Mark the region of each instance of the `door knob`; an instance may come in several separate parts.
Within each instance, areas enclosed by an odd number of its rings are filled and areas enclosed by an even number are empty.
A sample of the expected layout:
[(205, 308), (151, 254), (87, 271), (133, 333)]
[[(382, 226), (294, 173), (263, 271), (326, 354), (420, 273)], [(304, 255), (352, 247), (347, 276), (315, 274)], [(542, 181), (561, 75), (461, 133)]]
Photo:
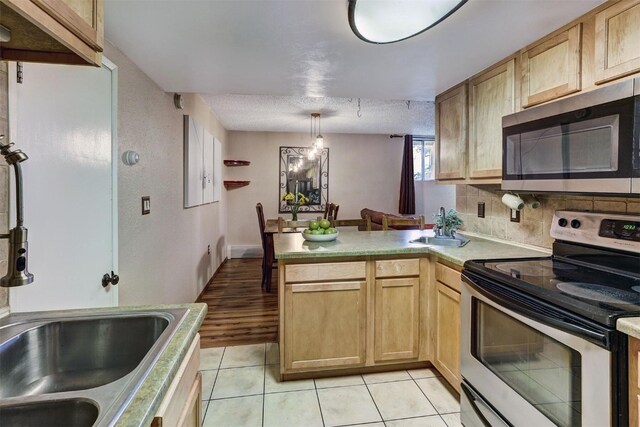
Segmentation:
[(107, 273), (102, 277), (102, 286), (105, 287), (109, 285), (109, 284), (116, 285), (119, 283), (119, 276), (113, 273), (115, 272), (111, 271), (111, 274)]

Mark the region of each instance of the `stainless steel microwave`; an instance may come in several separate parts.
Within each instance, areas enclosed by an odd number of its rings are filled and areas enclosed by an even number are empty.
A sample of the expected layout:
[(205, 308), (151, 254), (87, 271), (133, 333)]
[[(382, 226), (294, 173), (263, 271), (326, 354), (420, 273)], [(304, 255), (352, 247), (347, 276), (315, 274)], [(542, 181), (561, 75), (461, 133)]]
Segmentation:
[(598, 89), (590, 92), (529, 109), (503, 117), (503, 163), (502, 190), (538, 192), (566, 192), (622, 194), (640, 194), (640, 77)]

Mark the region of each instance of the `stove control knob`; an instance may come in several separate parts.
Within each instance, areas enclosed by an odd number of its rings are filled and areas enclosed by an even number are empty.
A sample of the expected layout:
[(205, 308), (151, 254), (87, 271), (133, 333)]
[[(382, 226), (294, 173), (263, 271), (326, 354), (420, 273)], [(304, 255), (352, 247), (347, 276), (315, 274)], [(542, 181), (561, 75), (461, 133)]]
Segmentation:
[(566, 227), (568, 223), (567, 219), (563, 218), (560, 218), (558, 221), (558, 225), (561, 227)]
[(580, 220), (574, 219), (571, 222), (571, 228), (577, 229), (580, 228), (581, 224)]

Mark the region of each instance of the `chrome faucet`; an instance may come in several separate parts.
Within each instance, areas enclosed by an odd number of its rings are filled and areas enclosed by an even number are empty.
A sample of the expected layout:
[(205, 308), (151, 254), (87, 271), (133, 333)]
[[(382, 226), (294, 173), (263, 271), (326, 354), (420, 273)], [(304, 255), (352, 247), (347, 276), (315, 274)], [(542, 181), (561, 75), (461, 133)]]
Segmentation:
[(444, 207), (440, 207), (439, 211), (439, 215), (440, 219), (441, 220), (440, 225), (437, 226), (436, 233), (435, 232), (436, 237), (444, 237), (445, 222), (446, 216), (446, 211)]
[(0, 152), (4, 157), (8, 165), (13, 166), (15, 171), (16, 191), (16, 208), (17, 220), (16, 227), (10, 230), (8, 234), (1, 234), (0, 238), (9, 238), (8, 270), (6, 275), (0, 279), (0, 287), (13, 287), (20, 286), (32, 283), (34, 278), (32, 274), (28, 272), (28, 253), (27, 230), (23, 225), (24, 220), (23, 211), (23, 186), (22, 173), (20, 163), (28, 159), (28, 156), (19, 149), (12, 150), (13, 143), (3, 144), (4, 135), (0, 135)]

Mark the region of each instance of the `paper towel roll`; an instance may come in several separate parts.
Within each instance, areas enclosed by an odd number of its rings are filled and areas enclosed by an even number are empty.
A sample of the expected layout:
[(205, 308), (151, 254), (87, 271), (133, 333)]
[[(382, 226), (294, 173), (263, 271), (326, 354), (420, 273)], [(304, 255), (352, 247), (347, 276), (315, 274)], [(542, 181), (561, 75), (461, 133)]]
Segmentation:
[(511, 209), (515, 210), (519, 210), (518, 211), (523, 209), (525, 205), (524, 201), (519, 197), (515, 195), (507, 193), (508, 194), (504, 194), (502, 198), (502, 202)]

